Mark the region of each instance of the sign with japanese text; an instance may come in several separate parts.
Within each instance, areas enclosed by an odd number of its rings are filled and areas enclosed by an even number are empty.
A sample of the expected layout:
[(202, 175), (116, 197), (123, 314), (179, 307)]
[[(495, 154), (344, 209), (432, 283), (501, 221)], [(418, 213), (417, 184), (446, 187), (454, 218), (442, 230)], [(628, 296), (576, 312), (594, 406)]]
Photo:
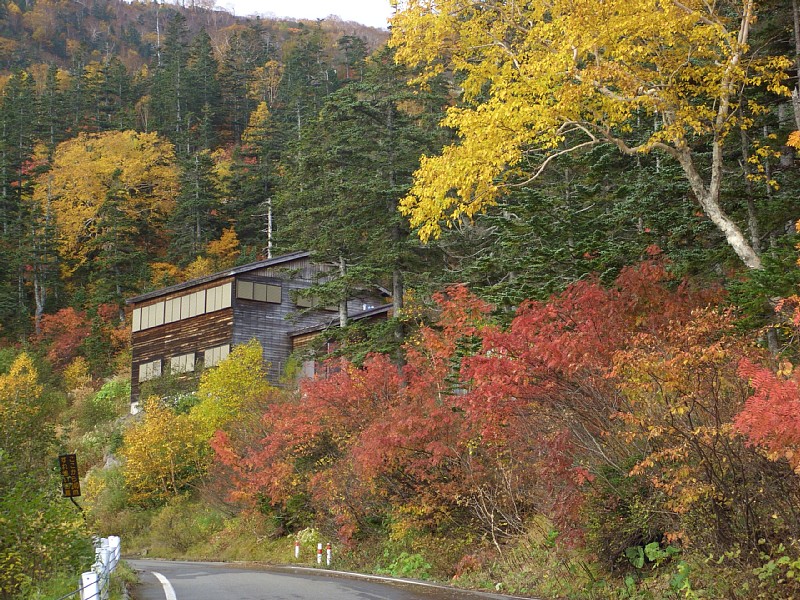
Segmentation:
[(59, 456), (59, 462), (62, 480), (63, 497), (71, 498), (81, 496), (79, 476), (76, 454), (65, 454)]

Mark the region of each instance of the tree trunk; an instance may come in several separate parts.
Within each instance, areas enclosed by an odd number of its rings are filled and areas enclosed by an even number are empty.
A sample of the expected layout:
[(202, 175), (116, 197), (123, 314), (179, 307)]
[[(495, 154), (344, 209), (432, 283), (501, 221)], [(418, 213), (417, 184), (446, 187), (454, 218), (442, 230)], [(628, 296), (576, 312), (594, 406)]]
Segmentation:
[[(706, 215), (723, 234), (736, 254), (749, 269), (762, 269), (761, 259), (741, 230), (722, 209), (719, 203), (720, 189), (720, 177), (712, 175), (711, 183), (706, 186), (692, 159), (690, 151), (685, 148), (677, 150), (675, 155), (682, 167), (697, 200)], [(721, 147), (720, 142), (715, 142), (714, 147), (712, 170), (721, 174)]]
[(793, 26), (793, 32), (795, 52), (795, 63), (796, 73), (798, 80), (792, 92), (792, 104), (795, 122), (797, 130), (800, 130), (800, 10), (797, 0), (792, 0)]
[[(340, 327), (345, 328), (348, 324), (348, 312), (346, 287), (339, 302), (339, 317)], [(339, 256), (339, 265), (340, 277), (344, 278), (346, 274), (346, 264), (344, 256)]]
[(742, 160), (742, 167), (744, 179), (745, 192), (747, 196), (748, 228), (751, 246), (756, 253), (760, 255), (761, 251), (760, 240), (760, 229), (757, 217), (757, 213), (752, 192), (752, 187), (750, 179), (749, 156), (747, 135), (743, 128), (740, 133)]

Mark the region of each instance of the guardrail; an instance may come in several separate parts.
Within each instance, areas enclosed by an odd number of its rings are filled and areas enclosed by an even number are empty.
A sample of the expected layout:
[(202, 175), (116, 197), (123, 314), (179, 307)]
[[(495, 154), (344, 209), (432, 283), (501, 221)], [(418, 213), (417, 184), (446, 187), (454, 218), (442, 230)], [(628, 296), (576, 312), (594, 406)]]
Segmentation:
[(120, 538), (116, 536), (110, 536), (106, 538), (100, 538), (95, 545), (95, 560), (90, 571), (82, 573), (77, 590), (59, 598), (56, 600), (63, 600), (77, 596), (82, 600), (109, 600), (110, 578), (119, 561), (121, 553)]

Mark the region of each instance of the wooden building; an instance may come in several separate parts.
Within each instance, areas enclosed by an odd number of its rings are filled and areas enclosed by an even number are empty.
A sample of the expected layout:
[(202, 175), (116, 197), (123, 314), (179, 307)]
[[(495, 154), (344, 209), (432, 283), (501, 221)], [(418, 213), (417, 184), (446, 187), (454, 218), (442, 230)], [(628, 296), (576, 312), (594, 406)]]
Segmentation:
[[(297, 252), (241, 266), (134, 297), (126, 301), (132, 308), (132, 347), (131, 400), (135, 411), (142, 383), (168, 372), (185, 373), (215, 365), (228, 356), (233, 346), (256, 339), (262, 344), (270, 382), (277, 383), (293, 350), (307, 340), (311, 334), (338, 323), (338, 310), (334, 307), (312, 307), (310, 300), (298, 297), (297, 292), (308, 288), (329, 270), (329, 266), (312, 262), (308, 252)], [(351, 299), (348, 303), (348, 312), (355, 317), (361, 313), (369, 314), (380, 306), (382, 300), (377, 293), (371, 296)]]
[[(327, 322), (320, 323), (293, 330), (290, 334), (293, 352), (302, 351), (302, 349), (317, 341), (320, 336), (324, 336), (327, 329), (339, 327), (339, 317), (338, 313)], [(362, 310), (348, 315), (351, 323), (362, 321), (369, 323), (385, 320), (393, 315), (393, 304), (383, 304), (372, 307), (362, 303)], [(301, 370), (301, 377), (327, 376), (327, 371), (320, 371), (326, 367), (314, 358), (302, 361)], [(324, 339), (323, 353), (334, 351), (335, 345)]]

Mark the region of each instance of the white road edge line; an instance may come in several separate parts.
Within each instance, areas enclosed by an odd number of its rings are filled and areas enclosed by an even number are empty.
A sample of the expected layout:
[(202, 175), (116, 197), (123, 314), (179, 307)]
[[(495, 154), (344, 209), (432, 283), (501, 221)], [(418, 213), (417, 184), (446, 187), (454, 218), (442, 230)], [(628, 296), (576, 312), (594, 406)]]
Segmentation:
[(152, 572), (155, 577), (160, 581), (164, 589), (166, 600), (177, 600), (177, 598), (174, 589), (169, 581), (166, 577), (161, 574), (157, 572)]
[(357, 578), (404, 584), (414, 586), (426, 587), (453, 592), (463, 592), (468, 593), (473, 592), (490, 596), (502, 597), (503, 599), (514, 600), (540, 600), (536, 598), (523, 597), (508, 595), (501, 592), (491, 592), (484, 590), (477, 590), (461, 589), (439, 584), (425, 582), (414, 580), (371, 574), (366, 574), (328, 569), (322, 569), (310, 567), (303, 567), (290, 565), (286, 567), (290, 570), (301, 571), (311, 574), (330, 574), (345, 575), (353, 578)]

